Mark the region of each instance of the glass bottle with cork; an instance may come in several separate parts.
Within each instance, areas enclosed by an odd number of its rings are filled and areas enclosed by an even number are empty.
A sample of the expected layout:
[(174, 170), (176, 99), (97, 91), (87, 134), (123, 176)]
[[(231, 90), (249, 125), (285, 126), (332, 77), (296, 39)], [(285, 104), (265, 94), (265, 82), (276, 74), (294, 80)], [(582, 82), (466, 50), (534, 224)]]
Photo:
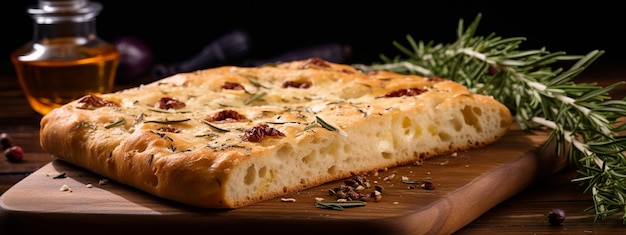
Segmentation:
[(31, 107), (40, 114), (45, 115), (55, 108), (88, 94), (99, 94), (111, 92), (113, 88), (120, 55), (115, 46), (97, 36), (95, 19), (102, 9), (101, 4), (87, 0), (39, 0), (38, 4), (27, 9), (28, 14), (33, 18), (34, 22), (33, 40), (18, 48), (10, 55), (22, 88)]

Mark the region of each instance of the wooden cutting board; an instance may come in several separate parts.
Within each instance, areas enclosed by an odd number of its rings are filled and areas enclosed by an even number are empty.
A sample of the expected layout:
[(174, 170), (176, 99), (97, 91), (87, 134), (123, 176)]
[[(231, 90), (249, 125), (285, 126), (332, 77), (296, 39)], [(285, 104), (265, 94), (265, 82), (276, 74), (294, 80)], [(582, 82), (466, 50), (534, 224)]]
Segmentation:
[[(283, 198), (293, 198), (296, 202), (284, 202), (279, 198), (274, 198), (243, 208), (231, 210), (219, 210), (195, 208), (159, 198), (127, 186), (111, 181), (103, 185), (98, 184), (102, 177), (59, 160), (55, 160), (36, 171), (12, 187), (0, 197), (0, 234), (107, 234), (137, 232), (144, 234), (176, 234), (189, 231), (198, 231), (213, 234), (398, 234), (450, 234), (466, 225), (494, 206), (523, 190), (536, 179), (563, 169), (566, 164), (565, 157), (556, 157), (553, 148), (541, 149), (548, 138), (548, 132), (525, 132), (514, 126), (509, 133), (494, 144), (478, 149), (430, 159), (420, 165), (404, 166), (381, 171), (377, 176), (368, 176), (367, 180), (383, 187), (382, 200), (378, 202), (369, 201), (365, 206), (340, 210), (320, 209), (315, 206), (315, 198), (323, 198), (327, 201), (336, 199), (328, 195), (329, 189), (342, 185), (343, 181), (332, 182), (300, 192), (287, 195)], [(435, 190), (422, 189), (419, 184), (407, 184), (402, 181), (403, 176), (411, 180), (431, 180), (435, 185)], [(63, 185), (69, 186), (70, 190), (61, 191)], [(66, 178), (57, 178), (61, 173), (65, 174)]]

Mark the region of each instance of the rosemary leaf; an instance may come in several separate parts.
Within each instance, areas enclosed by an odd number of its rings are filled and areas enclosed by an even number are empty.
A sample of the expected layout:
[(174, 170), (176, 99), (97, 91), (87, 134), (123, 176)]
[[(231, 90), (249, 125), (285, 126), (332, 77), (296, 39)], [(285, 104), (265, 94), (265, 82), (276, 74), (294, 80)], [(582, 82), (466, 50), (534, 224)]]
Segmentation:
[[(626, 158), (623, 153), (626, 148), (626, 138), (618, 136), (617, 132), (626, 130), (626, 124), (617, 119), (626, 116), (626, 98), (622, 100), (611, 100), (610, 91), (625, 83), (621, 82), (604, 87), (593, 84), (574, 83), (573, 79), (586, 69), (605, 52), (601, 50), (594, 50), (584, 55), (568, 55), (564, 52), (549, 52), (544, 48), (533, 50), (518, 50), (525, 38), (520, 37), (510, 38), (502, 38), (492, 34), (485, 36), (475, 36), (481, 17), (479, 13), (466, 29), (463, 20), (459, 20), (456, 41), (448, 44), (418, 41), (407, 35), (408, 47), (394, 41), (400, 55), (392, 57), (381, 55), (380, 62), (369, 65), (355, 64), (355, 67), (365, 72), (375, 70), (386, 70), (399, 73), (443, 77), (460, 83), (473, 92), (492, 96), (510, 109), (519, 125), (525, 130), (546, 127), (552, 130), (547, 144), (554, 140), (557, 144), (557, 153), (559, 157), (566, 149), (570, 149), (567, 155), (569, 163), (577, 168), (579, 175), (572, 182), (586, 185), (584, 192), (591, 192), (594, 205), (590, 209), (596, 212), (595, 221), (600, 221), (610, 215), (624, 211), (626, 207)], [(570, 62), (574, 64), (568, 69), (555, 67), (556, 62)], [(626, 212), (621, 219), (626, 225)]]
[(367, 202), (361, 201), (347, 201), (343, 202), (339, 201), (327, 202), (323, 202), (317, 201), (316, 203), (316, 207), (324, 209), (342, 210), (347, 207), (356, 207), (365, 206)]
[(175, 119), (171, 120), (166, 118), (167, 119), (161, 120), (148, 120), (144, 121), (147, 123), (151, 123), (168, 124), (184, 122), (191, 120), (190, 118), (179, 119)]
[(334, 126), (328, 123), (320, 117), (319, 116), (315, 116), (316, 118), (316, 122), (318, 123), (324, 128), (330, 131), (336, 132), (340, 134), (342, 136), (347, 137), (347, 133), (341, 129)]
[(193, 111), (177, 110), (167, 110), (161, 109), (150, 107), (148, 107), (148, 110), (160, 113), (169, 113), (173, 114), (178, 113), (190, 113)]
[(108, 129), (113, 127), (122, 125), (126, 123), (124, 118), (121, 118), (117, 120), (117, 121), (105, 124), (104, 127), (104, 128)]
[(217, 126), (214, 125), (208, 121), (203, 119), (202, 122), (202, 123), (206, 124), (212, 129), (219, 132), (228, 132), (231, 130), (221, 128)]
[(261, 92), (254, 94), (252, 97), (245, 101), (246, 106), (247, 105), (250, 104), (255, 101), (258, 100), (267, 94), (266, 92)]

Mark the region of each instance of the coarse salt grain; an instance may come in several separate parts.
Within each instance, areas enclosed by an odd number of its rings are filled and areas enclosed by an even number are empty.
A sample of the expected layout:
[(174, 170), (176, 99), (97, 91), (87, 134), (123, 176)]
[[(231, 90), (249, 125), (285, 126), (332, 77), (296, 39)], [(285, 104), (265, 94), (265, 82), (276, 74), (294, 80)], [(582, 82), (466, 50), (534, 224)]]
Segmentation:
[(63, 184), (60, 189), (60, 191), (70, 191), (71, 193), (71, 188), (66, 184)]

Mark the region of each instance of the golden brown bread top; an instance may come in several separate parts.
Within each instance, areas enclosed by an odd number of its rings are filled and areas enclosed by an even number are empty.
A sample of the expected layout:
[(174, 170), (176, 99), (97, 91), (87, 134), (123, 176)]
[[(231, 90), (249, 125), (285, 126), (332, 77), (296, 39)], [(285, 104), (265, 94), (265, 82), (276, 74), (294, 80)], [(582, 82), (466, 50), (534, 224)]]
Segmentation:
[[(365, 74), (348, 65), (336, 64), (314, 58), (307, 60), (257, 67), (240, 67), (228, 66), (175, 75), (150, 84), (99, 96), (86, 96), (51, 112), (41, 120), (41, 146), (55, 156), (121, 182), (163, 197), (205, 207), (238, 207), (275, 196), (348, 176), (353, 173), (389, 167), (448, 152), (483, 146), (496, 140), (505, 133), (513, 120), (507, 108), (490, 97), (472, 94), (461, 84), (439, 78), (430, 78), (379, 71)], [(296, 180), (283, 179), (296, 172), (310, 172)], [(341, 162), (359, 162), (355, 167)]]

